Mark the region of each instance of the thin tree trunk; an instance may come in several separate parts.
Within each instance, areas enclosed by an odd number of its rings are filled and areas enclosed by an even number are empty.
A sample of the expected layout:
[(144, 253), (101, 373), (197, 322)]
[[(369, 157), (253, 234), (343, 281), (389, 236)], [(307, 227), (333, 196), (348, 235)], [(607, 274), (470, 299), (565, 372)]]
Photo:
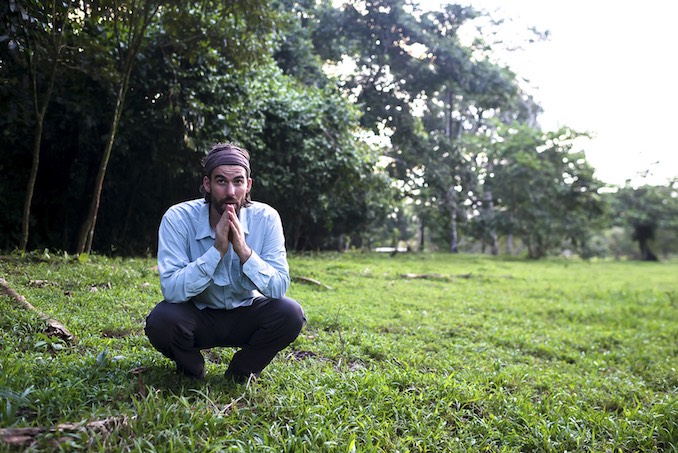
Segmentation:
[(82, 225), (75, 254), (90, 253), (94, 234), (104, 180), (118, 128), (129, 80), (129, 75), (131, 72), (131, 64), (130, 64), (120, 83), (118, 94), (109, 136), (105, 146), (104, 153), (100, 164), (95, 182), (94, 191), (87, 217)]
[(458, 243), (457, 224), (456, 220), (457, 210), (458, 209), (454, 208), (451, 213), (451, 218), (450, 241), (450, 253), (458, 253)]
[(450, 209), (450, 253), (458, 253), (458, 241), (457, 226), (457, 222), (456, 218), (458, 213), (458, 208), (456, 200), (456, 196), (454, 187), (449, 187), (447, 194), (447, 202)]
[[(36, 120), (36, 124), (34, 134), (33, 153), (31, 169), (27, 186), (23, 209), (22, 222), (22, 231), (19, 249), (24, 252), (27, 246), (29, 235), (31, 206), (38, 173), (40, 157), (40, 152), (44, 123), (44, 119), (51, 96), (56, 70), (56, 61), (49, 76), (49, 85), (42, 104), (38, 109), (37, 102), (37, 92), (34, 91), (34, 96)], [(34, 81), (34, 90), (37, 90), (37, 88)]]
[(25, 251), (27, 246), (29, 236), (30, 216), (33, 195), (37, 177), (40, 155), (40, 150), (43, 126), (43, 117), (38, 117), (34, 134), (33, 155), (32, 164), (28, 182), (27, 185), (23, 209), (22, 220), (21, 238), (19, 247), (20, 251)]
[(419, 235), (418, 233), (419, 252), (424, 252), (425, 246), (425, 222), (423, 218), (420, 218), (419, 221)]
[(47, 86), (42, 103), (39, 107), (38, 103), (37, 70), (35, 61), (30, 56), (31, 49), (27, 49), (28, 55), (29, 72), (31, 80), (31, 87), (33, 98), (33, 105), (36, 118), (36, 124), (34, 134), (32, 163), (23, 206), (21, 234), (19, 249), (25, 252), (28, 242), (30, 227), (30, 215), (39, 166), (40, 156), (40, 151), (44, 126), (44, 120), (48, 106), (50, 102), (56, 76), (56, 72), (59, 61), (59, 57), (63, 35), (64, 24), (70, 8), (68, 6), (64, 19), (61, 24), (57, 24), (55, 4), (53, 3), (52, 17), (53, 23), (53, 33), (60, 31), (59, 39), (55, 39), (54, 43), (54, 55), (47, 82)]
[(349, 240), (347, 240), (347, 236), (343, 233), (339, 235), (338, 242), (338, 251), (340, 252), (344, 252), (348, 250), (349, 246)]
[[(449, 187), (447, 194), (447, 202), (450, 209), (450, 253), (458, 253), (458, 237), (456, 216), (457, 218), (458, 205), (456, 199), (456, 195), (454, 187)], [(454, 97), (452, 90), (448, 90), (448, 106), (446, 110), (446, 134), (453, 142), (456, 138), (459, 142), (462, 136), (454, 137), (454, 123), (453, 119)]]
[[(135, 59), (138, 54), (146, 30), (161, 5), (151, 6), (149, 2), (144, 3), (141, 19), (136, 15), (137, 11), (133, 9), (130, 21), (129, 42), (122, 46), (122, 42), (118, 34), (119, 49), (127, 48), (121, 72), (121, 77), (112, 121), (109, 136), (104, 151), (95, 182), (94, 192), (87, 217), (82, 225), (76, 249), (76, 254), (90, 253), (92, 246), (105, 175), (112, 151), (121, 118), (130, 78)], [(116, 35), (118, 31), (116, 22)]]
[[(485, 181), (484, 200), (484, 204), (487, 214), (486, 218), (493, 219), (494, 209), (492, 189), (489, 184)], [(495, 226), (492, 223), (489, 227), (488, 235), (490, 240), (491, 254), (495, 256), (498, 255), (497, 235)], [(492, 173), (494, 165), (492, 160), (489, 156), (487, 170), (488, 175)]]

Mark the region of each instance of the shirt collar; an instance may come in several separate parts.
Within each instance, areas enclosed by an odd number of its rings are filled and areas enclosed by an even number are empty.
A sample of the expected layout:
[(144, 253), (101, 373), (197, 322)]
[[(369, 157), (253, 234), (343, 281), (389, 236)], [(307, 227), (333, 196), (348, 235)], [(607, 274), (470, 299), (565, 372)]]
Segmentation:
[(210, 206), (208, 203), (204, 203), (199, 211), (196, 228), (196, 232), (195, 239), (200, 240), (208, 237), (215, 238), (215, 234), (210, 225), (209, 218), (209, 210)]

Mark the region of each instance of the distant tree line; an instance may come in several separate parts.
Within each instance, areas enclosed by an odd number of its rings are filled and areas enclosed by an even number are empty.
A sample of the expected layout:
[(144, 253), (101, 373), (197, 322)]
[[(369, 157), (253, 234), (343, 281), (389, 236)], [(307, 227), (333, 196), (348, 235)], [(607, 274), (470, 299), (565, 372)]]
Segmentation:
[[(133, 255), (155, 253), (158, 220), (172, 203), (199, 196), (200, 160), (213, 142), (235, 140), (253, 152), (253, 198), (273, 204), (281, 213), (290, 250), (315, 250), (407, 244), (411, 249), (523, 253), (535, 259), (567, 249), (584, 256), (632, 253), (618, 244), (615, 227), (632, 233), (642, 259), (656, 258), (652, 243), (665, 255), (676, 251), (676, 185), (621, 188), (606, 194), (583, 153), (574, 148), (575, 139), (585, 135), (574, 130), (542, 131), (538, 124), (539, 104), (521, 88), (518, 75), (493, 61), (492, 19), (469, 7), (449, 4), (439, 11), (425, 13), (406, 0), (349, 1), (338, 7), (330, 1), (301, 0), (193, 1), (146, 0), (60, 1), (10, 0), (1, 7), (0, 54), (0, 174), (0, 248), (27, 250), (49, 248), (78, 254), (92, 252)], [(483, 33), (471, 43), (462, 42), (460, 30), (485, 18)]]

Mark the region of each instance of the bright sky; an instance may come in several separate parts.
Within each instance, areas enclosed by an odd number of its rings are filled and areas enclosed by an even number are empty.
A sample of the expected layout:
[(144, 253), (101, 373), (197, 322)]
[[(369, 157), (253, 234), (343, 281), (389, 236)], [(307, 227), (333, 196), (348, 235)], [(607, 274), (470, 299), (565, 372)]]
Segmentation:
[[(534, 26), (540, 30), (549, 30), (551, 34), (549, 41), (530, 45), (524, 50), (514, 51), (501, 58), (519, 75), (529, 80), (528, 90), (545, 110), (539, 120), (545, 130), (554, 130), (561, 126), (568, 126), (578, 131), (590, 131), (595, 137), (582, 145), (590, 164), (596, 168), (598, 177), (609, 184), (623, 185), (628, 178), (636, 183), (663, 184), (671, 177), (678, 177), (678, 114), (678, 72), (673, 61), (676, 53), (675, 19), (678, 15), (678, 2), (662, 0), (648, 0), (641, 2), (602, 0), (467, 0), (452, 1), (418, 0), (423, 10), (432, 10), (445, 3), (471, 4), (477, 9), (489, 11), (496, 19), (508, 19), (520, 34), (516, 39), (517, 45), (526, 34), (527, 27)], [(650, 170), (647, 180), (641, 180), (638, 173)]]

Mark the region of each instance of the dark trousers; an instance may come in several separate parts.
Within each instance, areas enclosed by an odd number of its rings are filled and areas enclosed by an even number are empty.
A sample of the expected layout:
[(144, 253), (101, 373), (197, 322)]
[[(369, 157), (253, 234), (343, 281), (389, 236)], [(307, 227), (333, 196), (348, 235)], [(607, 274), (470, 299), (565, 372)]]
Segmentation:
[(204, 360), (201, 350), (216, 347), (237, 347), (242, 348), (235, 353), (226, 373), (236, 377), (246, 377), (252, 374), (258, 376), (279, 351), (283, 349), (296, 339), (306, 321), (303, 310), (295, 300), (289, 298), (273, 299), (259, 297), (254, 300), (251, 306), (235, 308), (230, 310), (206, 308), (200, 311), (192, 302), (176, 303), (160, 302), (147, 317), (145, 331), (152, 345), (165, 356), (175, 361), (178, 370), (189, 376), (200, 378), (204, 376)]

